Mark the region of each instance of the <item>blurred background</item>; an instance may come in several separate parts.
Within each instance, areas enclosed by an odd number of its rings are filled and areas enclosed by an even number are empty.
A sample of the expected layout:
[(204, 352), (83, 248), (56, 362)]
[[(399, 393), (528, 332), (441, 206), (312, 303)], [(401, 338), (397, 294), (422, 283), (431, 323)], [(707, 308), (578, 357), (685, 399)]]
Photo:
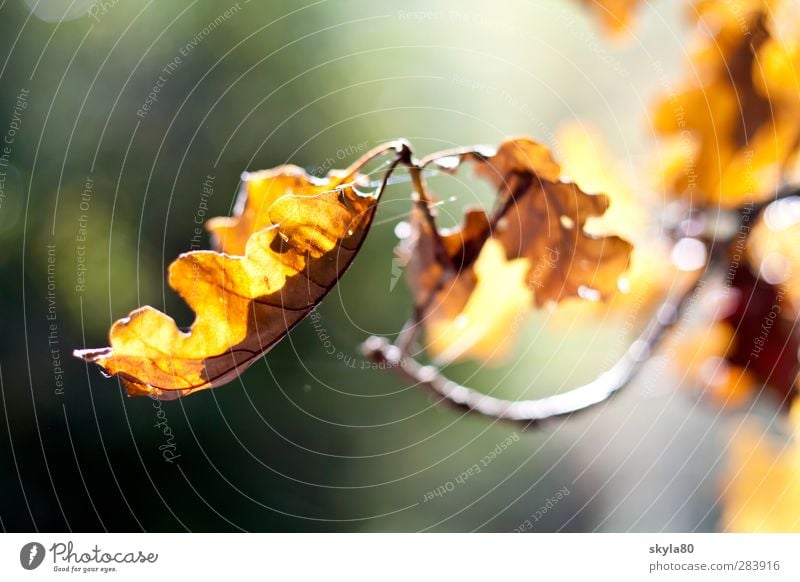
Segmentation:
[[(292, 162), (318, 174), (353, 162), (366, 148), (400, 136), (410, 140), (419, 154), (527, 133), (559, 153), (558, 130), (564, 123), (586, 123), (603, 137), (626, 174), (638, 175), (651, 145), (647, 108), (682, 68), (686, 31), (674, 2), (662, 2), (641, 14), (635, 35), (622, 42), (606, 39), (579, 3), (565, 0), (486, 2), (271, 1), (9, 0), (0, 3), (0, 133), (7, 135), (0, 221), (1, 310), (0, 525), (5, 531), (219, 531), (708, 531), (718, 526), (719, 472), (725, 463), (719, 413), (675, 391), (681, 370), (657, 357), (626, 394), (586, 413), (531, 431), (450, 410), (385, 371), (366, 369), (358, 345), (370, 334), (396, 335), (409, 314), (410, 298), (394, 262), (395, 226), (408, 215), (409, 185), (392, 185), (365, 245), (350, 271), (319, 308), (325, 339), (307, 320), (239, 379), (224, 387), (166, 403), (125, 397), (119, 383), (70, 356), (74, 348), (105, 346), (109, 325), (139, 305), (154, 305), (188, 326), (192, 314), (164, 282), (166, 267), (179, 253), (196, 247), (195, 220), (231, 214), (241, 172)], [(591, 321), (539, 312), (527, 322), (513, 354), (498, 367), (463, 362), (446, 370), (451, 377), (481, 390), (511, 398), (533, 398), (565, 390), (597, 376), (626, 348), (647, 316), (643, 309)], [(445, 216), (486, 196), (461, 182), (446, 186)]]

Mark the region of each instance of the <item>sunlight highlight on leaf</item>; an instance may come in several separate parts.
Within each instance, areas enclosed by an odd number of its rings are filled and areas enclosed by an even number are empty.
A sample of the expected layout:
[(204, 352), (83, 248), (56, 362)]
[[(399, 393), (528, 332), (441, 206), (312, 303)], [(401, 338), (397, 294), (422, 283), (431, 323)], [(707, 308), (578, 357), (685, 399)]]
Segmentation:
[(377, 196), (360, 194), (353, 185), (360, 180), (355, 168), (320, 179), (312, 178), (296, 166), (283, 166), (273, 170), (245, 175), (237, 213), (233, 218), (213, 219), (208, 225), (221, 252), (199, 251), (183, 254), (169, 266), (169, 284), (197, 314), (189, 331), (180, 330), (172, 318), (147, 305), (112, 325), (109, 348), (78, 350), (74, 354), (101, 367), (107, 374), (118, 375), (130, 395), (146, 394), (158, 399), (172, 399), (231, 381), (259, 358), (312, 310), (333, 286), (355, 257), (367, 232), (377, 206)]
[(800, 405), (795, 404), (789, 416), (790, 435), (786, 441), (757, 428), (751, 421), (734, 435), (730, 453), (731, 460), (723, 485), (723, 529), (732, 532), (800, 532)]

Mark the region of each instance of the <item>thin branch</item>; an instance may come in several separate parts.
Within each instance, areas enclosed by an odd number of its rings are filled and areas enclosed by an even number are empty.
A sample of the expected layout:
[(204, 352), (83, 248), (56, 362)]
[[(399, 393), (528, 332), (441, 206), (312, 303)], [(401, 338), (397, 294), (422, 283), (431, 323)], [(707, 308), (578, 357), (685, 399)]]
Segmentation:
[(361, 346), (364, 355), (377, 363), (381, 363), (417, 386), (427, 390), (442, 398), (442, 402), (463, 409), (497, 419), (521, 422), (529, 424), (583, 410), (604, 401), (627, 385), (653, 353), (668, 330), (678, 321), (690, 298), (703, 284), (705, 278), (700, 276), (688, 291), (678, 293), (664, 301), (645, 330), (615, 365), (591, 382), (564, 393), (539, 399), (515, 401), (496, 398), (458, 384), (444, 377), (436, 367), (422, 364), (382, 337), (372, 336)]
[[(426, 390), (441, 398), (439, 402), (470, 412), (497, 419), (524, 423), (529, 426), (557, 417), (575, 413), (604, 402), (628, 385), (657, 349), (668, 331), (678, 322), (695, 294), (713, 274), (718, 273), (720, 264), (727, 260), (733, 243), (743, 236), (747, 239), (751, 229), (742, 232), (743, 220), (755, 221), (763, 210), (774, 201), (800, 195), (800, 186), (792, 185), (779, 189), (774, 199), (761, 203), (747, 205), (738, 209), (739, 222), (736, 233), (725, 237), (722, 251), (712, 254), (706, 267), (689, 288), (669, 295), (659, 307), (641, 335), (633, 343), (616, 364), (589, 383), (560, 394), (538, 399), (516, 401), (497, 398), (461, 385), (447, 378), (435, 366), (423, 364), (408, 354), (419, 330), (419, 312), (405, 324), (394, 345), (384, 337), (371, 336), (362, 345), (362, 353), (374, 362), (384, 365), (416, 386)], [(466, 155), (482, 155), (481, 148), (460, 148), (427, 156), (419, 161), (414, 160), (410, 148), (404, 143), (395, 148), (399, 155), (392, 165), (391, 171), (399, 162), (407, 166), (414, 186), (416, 203), (422, 208), (436, 235), (435, 221), (430, 212), (429, 199), (421, 172), (427, 165), (447, 156), (453, 156), (459, 159), (455, 169)], [(675, 235), (689, 237), (678, 230)]]

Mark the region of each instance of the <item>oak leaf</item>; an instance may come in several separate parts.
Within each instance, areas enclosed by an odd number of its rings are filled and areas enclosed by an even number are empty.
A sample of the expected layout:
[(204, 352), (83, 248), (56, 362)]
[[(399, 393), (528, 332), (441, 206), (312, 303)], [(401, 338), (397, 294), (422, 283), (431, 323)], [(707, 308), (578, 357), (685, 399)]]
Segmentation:
[(770, 204), (763, 213), (762, 218), (751, 227), (746, 222), (733, 246), (727, 270), (724, 289), (714, 291), (709, 304), (702, 310), (703, 317), (696, 329), (681, 339), (676, 350), (681, 367), (703, 391), (719, 404), (735, 407), (744, 404), (763, 389), (771, 393), (779, 406), (787, 410), (797, 397), (800, 368), (800, 330), (796, 324), (800, 306), (800, 253), (797, 249), (797, 241), (800, 234), (800, 199), (788, 198)]
[(563, 175), (578, 185), (586, 193), (605, 193), (610, 203), (608, 210), (601, 216), (587, 220), (585, 231), (594, 235), (619, 235), (633, 244), (629, 267), (619, 281), (618, 288), (607, 302), (591, 302), (576, 300), (568, 300), (561, 302), (550, 321), (557, 325), (579, 325), (589, 317), (608, 314), (630, 317), (631, 309), (646, 313), (674, 281), (676, 269), (671, 267), (669, 242), (662, 234), (655, 220), (658, 214), (659, 202), (646, 190), (635, 189), (633, 185), (641, 175), (630, 175), (613, 154), (597, 130), (583, 122), (571, 122), (560, 125), (555, 135)]
[(602, 215), (608, 207), (608, 198), (601, 194), (589, 196), (573, 183), (561, 181), (561, 169), (544, 146), (526, 138), (506, 140), (493, 152), (482, 150), (467, 152), (432, 161), (449, 172), (468, 160), (474, 165), (476, 174), (492, 183), (498, 191), (495, 207), (490, 215), (480, 208), (467, 211), (461, 227), (441, 230), (436, 224), (436, 209), (431, 200), (419, 199), (411, 216), (411, 235), (401, 243), (400, 251), (409, 261), (406, 276), (413, 294), (417, 317), (425, 326), (429, 353), (441, 364), (468, 356), (488, 360), (501, 358), (507, 352), (509, 340), (528, 308), (557, 302), (569, 297), (605, 298), (616, 290), (619, 276), (628, 266), (631, 244), (616, 236), (593, 236), (584, 231), (587, 219)]
[(172, 399), (231, 381), (257, 360), (317, 305), (353, 261), (369, 229), (378, 201), (377, 195), (360, 193), (356, 188), (363, 180), (356, 167), (332, 173), (322, 180), (308, 175), (299, 167), (287, 165), (268, 171), (245, 174), (235, 217), (212, 219), (208, 224), (218, 251), (195, 251), (180, 255), (169, 267), (168, 282), (196, 314), (190, 330), (181, 330), (172, 318), (147, 305), (137, 309), (111, 327), (109, 348), (77, 350), (75, 355), (100, 366), (107, 374), (119, 376), (130, 395), (146, 395), (160, 399)]

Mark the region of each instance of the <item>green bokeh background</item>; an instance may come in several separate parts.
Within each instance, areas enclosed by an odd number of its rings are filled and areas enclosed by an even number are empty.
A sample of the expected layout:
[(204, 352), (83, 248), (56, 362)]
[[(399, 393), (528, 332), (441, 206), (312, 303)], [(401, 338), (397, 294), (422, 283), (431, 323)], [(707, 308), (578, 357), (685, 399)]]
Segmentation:
[[(531, 531), (710, 530), (716, 526), (722, 448), (716, 437), (717, 414), (673, 392), (680, 372), (658, 360), (627, 394), (594, 411), (530, 431), (449, 410), (385, 371), (362, 370), (357, 345), (370, 334), (395, 334), (409, 314), (409, 297), (402, 282), (393, 287), (394, 227), (408, 213), (409, 185), (392, 185), (361, 255), (318, 312), (337, 355), (331, 355), (307, 320), (235, 383), (161, 405), (179, 457), (171, 464), (162, 455), (165, 438), (153, 401), (125, 397), (118, 382), (68, 356), (73, 348), (105, 346), (109, 324), (139, 305), (151, 304), (189, 325), (192, 315), (164, 282), (165, 268), (176, 255), (190, 248), (205, 176), (215, 176), (208, 217), (230, 214), (242, 172), (292, 162), (313, 170), (331, 157), (341, 167), (358, 157), (354, 150), (403, 136), (422, 154), (457, 145), (497, 142), (509, 135), (529, 134), (557, 149), (554, 130), (563, 122), (580, 119), (595, 126), (630, 173), (641, 169), (648, 146), (647, 104), (680, 71), (686, 33), (671, 2), (664, 2), (640, 18), (635, 36), (622, 43), (604, 38), (585, 10), (570, 0), (487, 2), (393, 2), (345, 1), (195, 2), (122, 0), (114, 2), (8, 0), (0, 5), (0, 134), (9, 126), (20, 89), (30, 91), (13, 147), (0, 217), (2, 426), (0, 518), (3, 530), (510, 531), (529, 521)], [(552, 326), (546, 311), (531, 318), (508, 365), (494, 369), (467, 363), (447, 370), (454, 378), (496, 395), (526, 399), (563, 390), (592, 378), (621, 352), (635, 330), (621, 320)], [(426, 493), (448, 484), (515, 432), (520, 438), (481, 471), (441, 496), (425, 502)], [(432, 186), (456, 198), (442, 205), (452, 219), (465, 204), (486, 198), (465, 181)], [(56, 344), (48, 344), (47, 244), (55, 244)], [(80, 215), (87, 216), (86, 290), (76, 292)], [(64, 394), (56, 392), (51, 348), (60, 349)], [(535, 521), (532, 517), (564, 486), (571, 492)], [(161, 75), (166, 79), (149, 111), (137, 115)], [(89, 209), (79, 206), (87, 177), (94, 182)], [(162, 70), (178, 56), (182, 61), (167, 75)]]

